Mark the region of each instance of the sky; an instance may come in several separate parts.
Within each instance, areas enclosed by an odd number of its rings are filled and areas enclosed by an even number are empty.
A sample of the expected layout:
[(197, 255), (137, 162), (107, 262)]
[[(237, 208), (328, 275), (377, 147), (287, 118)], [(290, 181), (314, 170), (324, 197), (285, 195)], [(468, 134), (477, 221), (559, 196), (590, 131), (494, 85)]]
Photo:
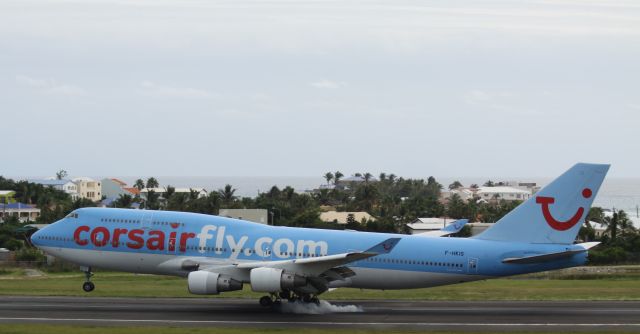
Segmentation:
[(388, 173), (410, 177), (526, 176), (541, 177), (556, 176), (578, 161), (612, 163), (610, 177), (639, 177), (640, 117), (640, 4), (636, 1), (591, 1), (569, 0), (537, 1), (344, 1), (56, 0), (1, 0), (0, 5), (0, 128), (4, 145), (0, 166), (0, 176), (48, 176), (63, 168), (73, 175), (276, 176), (319, 176), (328, 171)]

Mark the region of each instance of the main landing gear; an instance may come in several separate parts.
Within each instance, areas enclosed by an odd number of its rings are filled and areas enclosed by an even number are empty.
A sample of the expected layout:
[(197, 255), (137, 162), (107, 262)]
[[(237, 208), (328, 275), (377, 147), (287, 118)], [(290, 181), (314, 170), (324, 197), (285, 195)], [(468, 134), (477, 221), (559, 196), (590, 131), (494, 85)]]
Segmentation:
[(82, 288), (85, 292), (89, 292), (94, 291), (95, 287), (94, 283), (90, 281), (90, 280), (93, 275), (93, 274), (90, 267), (80, 267), (81, 271), (83, 271), (86, 279), (82, 286)]
[(268, 296), (264, 296), (259, 299), (259, 304), (264, 307), (282, 304), (282, 300), (286, 300), (291, 303), (296, 302), (309, 303), (313, 303), (319, 306), (320, 301), (316, 295), (307, 294), (303, 294), (299, 295), (287, 290), (288, 291), (282, 291), (278, 293), (272, 293)]

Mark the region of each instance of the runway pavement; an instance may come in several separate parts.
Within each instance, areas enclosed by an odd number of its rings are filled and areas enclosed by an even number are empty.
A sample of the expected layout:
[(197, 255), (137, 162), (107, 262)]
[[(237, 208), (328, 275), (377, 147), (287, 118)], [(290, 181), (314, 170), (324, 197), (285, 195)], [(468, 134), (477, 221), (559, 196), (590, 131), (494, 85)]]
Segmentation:
[[(268, 308), (260, 307), (256, 300), (215, 298), (108, 298), (86, 297), (21, 297), (0, 297), (0, 323), (39, 323), (95, 325), (133, 325), (231, 327), (246, 326), (259, 327), (373, 328), (421, 329), (463, 331), (512, 331), (516, 330), (537, 331), (640, 331), (640, 302), (594, 302), (590, 301), (548, 302), (496, 301), (476, 302), (424, 301), (390, 301), (386, 300), (366, 301), (333, 302), (313, 307), (284, 305), (280, 307)], [(329, 312), (322, 314), (300, 314), (294, 312), (317, 313)]]

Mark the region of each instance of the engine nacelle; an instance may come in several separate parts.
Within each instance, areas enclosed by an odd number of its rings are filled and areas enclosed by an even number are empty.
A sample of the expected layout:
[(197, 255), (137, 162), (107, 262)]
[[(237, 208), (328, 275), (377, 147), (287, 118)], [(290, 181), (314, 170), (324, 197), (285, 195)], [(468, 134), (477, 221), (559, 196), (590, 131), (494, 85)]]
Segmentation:
[(307, 281), (305, 277), (291, 273), (286, 272), (282, 269), (270, 268), (261, 267), (263, 268), (256, 268), (251, 270), (250, 275), (250, 279), (252, 290), (258, 292), (276, 292), (285, 290), (289, 290), (307, 285)]
[(190, 293), (203, 295), (218, 294), (219, 292), (239, 290), (242, 289), (242, 282), (235, 280), (230, 277), (206, 271), (199, 270), (189, 273), (188, 278), (188, 288)]

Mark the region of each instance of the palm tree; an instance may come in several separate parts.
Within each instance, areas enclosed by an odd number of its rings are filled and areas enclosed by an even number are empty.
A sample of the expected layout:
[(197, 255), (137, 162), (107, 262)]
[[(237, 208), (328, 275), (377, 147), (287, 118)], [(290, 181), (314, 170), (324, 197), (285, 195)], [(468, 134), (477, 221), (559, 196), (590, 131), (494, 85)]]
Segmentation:
[(143, 190), (141, 189), (145, 188), (145, 184), (143, 180), (141, 179), (137, 179), (134, 184), (134, 187), (138, 189), (139, 190)]
[(155, 188), (159, 187), (159, 183), (156, 178), (152, 177), (150, 177), (149, 179), (148, 177), (146, 184), (146, 188)]
[(130, 195), (126, 194), (122, 194), (113, 202), (113, 206), (119, 208), (130, 208), (131, 204), (133, 203), (133, 199)]
[(190, 200), (195, 200), (199, 198), (200, 192), (198, 190), (190, 188), (189, 197)]
[(624, 237), (628, 236), (627, 235), (635, 233), (636, 230), (631, 219), (629, 219), (629, 218), (625, 211), (621, 210), (620, 209), (618, 218), (619, 220), (619, 225), (621, 229), (622, 235)]
[(615, 241), (617, 237), (617, 233), (619, 228), (619, 216), (618, 212), (614, 211), (611, 217), (605, 217), (603, 221), (604, 225), (607, 226), (607, 231), (610, 233), (611, 241)]
[(175, 191), (175, 187), (168, 185), (164, 194), (164, 198), (168, 200), (174, 195)]
[(329, 172), (327, 172), (328, 173), (325, 173), (324, 177), (326, 180), (328, 185), (331, 181), (334, 177), (333, 173)]
[(365, 183), (368, 183), (371, 179), (374, 176), (371, 173), (367, 172), (363, 174), (363, 176)]
[(65, 178), (68, 174), (66, 170), (60, 169), (56, 174), (56, 178), (57, 180), (61, 180)]
[(457, 181), (455, 181), (448, 186), (449, 189), (451, 190), (463, 187), (463, 186), (460, 181), (455, 180)]
[(224, 188), (225, 189), (219, 189), (218, 192), (223, 203), (227, 205), (236, 200), (237, 197), (234, 194), (236, 190), (230, 184), (226, 184)]
[(339, 171), (336, 171), (334, 174), (334, 184), (338, 184), (340, 179), (345, 175)]

